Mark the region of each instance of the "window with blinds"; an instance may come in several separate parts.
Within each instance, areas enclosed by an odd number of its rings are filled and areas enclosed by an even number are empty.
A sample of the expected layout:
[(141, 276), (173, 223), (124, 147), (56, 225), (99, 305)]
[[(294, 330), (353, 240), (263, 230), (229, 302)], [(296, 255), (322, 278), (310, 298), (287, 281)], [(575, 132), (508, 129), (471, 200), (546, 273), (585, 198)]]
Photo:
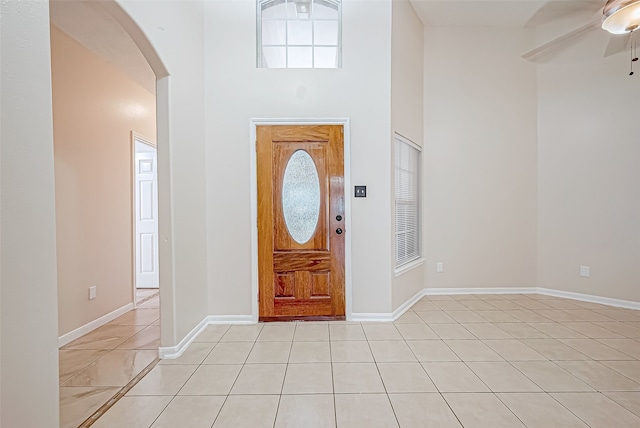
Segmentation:
[(420, 192), (420, 151), (418, 146), (396, 134), (395, 145), (395, 266), (398, 268), (421, 257), (421, 222), (420, 207), (421, 203)]

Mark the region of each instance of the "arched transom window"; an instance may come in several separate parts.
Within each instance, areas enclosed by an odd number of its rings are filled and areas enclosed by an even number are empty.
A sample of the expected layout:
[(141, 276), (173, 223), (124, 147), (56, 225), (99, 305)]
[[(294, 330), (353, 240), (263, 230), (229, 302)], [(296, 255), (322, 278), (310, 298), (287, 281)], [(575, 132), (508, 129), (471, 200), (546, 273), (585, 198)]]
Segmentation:
[(341, 4), (340, 0), (257, 0), (257, 16), (258, 53), (257, 64), (258, 68), (341, 68)]

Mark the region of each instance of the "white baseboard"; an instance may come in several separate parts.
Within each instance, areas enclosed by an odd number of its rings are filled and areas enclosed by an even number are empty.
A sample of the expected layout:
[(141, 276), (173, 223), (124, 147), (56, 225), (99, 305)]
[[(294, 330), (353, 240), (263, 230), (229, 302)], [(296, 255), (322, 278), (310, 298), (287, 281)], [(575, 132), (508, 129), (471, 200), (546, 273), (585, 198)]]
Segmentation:
[(389, 322), (394, 321), (393, 317), (391, 313), (353, 313), (348, 321), (359, 322)]
[(423, 291), (425, 296), (432, 295), (452, 295), (475, 294), (534, 294), (538, 292), (536, 287), (494, 287), (490, 288), (425, 288)]
[(251, 315), (236, 315), (216, 316), (208, 316), (195, 327), (182, 339), (178, 345), (170, 347), (159, 347), (159, 359), (174, 359), (180, 357), (201, 332), (205, 330), (208, 325), (219, 324), (255, 324)]
[[(396, 320), (412, 307), (415, 303), (425, 296), (433, 295), (492, 294), (540, 294), (583, 301), (624, 308), (640, 310), (640, 302), (623, 300), (557, 290), (537, 287), (506, 287), (502, 288), (426, 288), (417, 293), (398, 308), (392, 313), (353, 313), (348, 321), (361, 322), (392, 322)], [(171, 359), (178, 358), (207, 326), (211, 324), (255, 324), (256, 322), (251, 315), (239, 315), (211, 316), (207, 317), (192, 330), (176, 347), (160, 347), (159, 352), (160, 359)]]
[(58, 342), (59, 348), (98, 328), (117, 318), (133, 309), (133, 303), (128, 303), (128, 304), (80, 327), (59, 337)]
[(588, 302), (629, 309), (640, 310), (640, 302), (631, 301), (611, 298), (597, 296), (579, 293), (543, 288), (538, 288), (537, 293), (556, 297), (565, 298)]
[(425, 296), (426, 288), (417, 293), (394, 311), (392, 314), (392, 320), (394, 321), (401, 317), (404, 313), (410, 309), (413, 305)]

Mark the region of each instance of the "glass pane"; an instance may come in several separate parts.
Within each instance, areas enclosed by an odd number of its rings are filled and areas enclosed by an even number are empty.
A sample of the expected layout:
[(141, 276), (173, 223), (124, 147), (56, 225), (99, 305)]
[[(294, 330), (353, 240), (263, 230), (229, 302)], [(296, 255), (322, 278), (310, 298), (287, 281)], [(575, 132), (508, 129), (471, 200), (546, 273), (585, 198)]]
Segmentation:
[(337, 54), (337, 50), (338, 51), (336, 47), (316, 47), (314, 50), (314, 68), (338, 68)]
[(330, 45), (334, 46), (338, 44), (338, 21), (315, 21), (314, 24), (314, 45)]
[(290, 158), (285, 169), (282, 192), (283, 214), (287, 228), (292, 238), (300, 244), (306, 243), (314, 234), (318, 223), (320, 208), (320, 185), (317, 170), (314, 162), (310, 155), (304, 150), (298, 150)]
[(312, 45), (312, 21), (297, 21), (288, 21), (288, 45)]
[[(308, 18), (308, 15), (305, 16), (304, 15), (309, 13), (308, 11), (310, 8), (310, 0), (307, 2), (300, 0), (287, 0), (287, 14), (288, 18), (292, 19), (303, 18)], [(300, 16), (301, 13), (303, 16)]]
[(262, 52), (262, 68), (286, 68), (286, 47), (263, 47)]
[(272, 20), (267, 20), (262, 22), (262, 45), (286, 45), (286, 21)]
[(328, 1), (318, 0), (314, 0), (313, 9), (313, 19), (338, 19), (338, 6)]
[(285, 19), (287, 16), (286, 5), (285, 0), (275, 0), (262, 4), (262, 17), (268, 19)]
[(312, 47), (289, 47), (288, 50), (288, 68), (312, 68)]

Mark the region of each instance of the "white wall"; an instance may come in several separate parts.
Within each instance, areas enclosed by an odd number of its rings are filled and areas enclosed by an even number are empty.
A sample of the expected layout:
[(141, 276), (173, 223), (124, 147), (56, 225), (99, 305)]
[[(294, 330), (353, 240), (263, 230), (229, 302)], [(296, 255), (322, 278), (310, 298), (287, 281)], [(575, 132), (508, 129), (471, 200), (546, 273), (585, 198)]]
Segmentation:
[(2, 56), (1, 91), (0, 177), (1, 189), (1, 231), (0, 346), (2, 357), (0, 369), (0, 425), (4, 427), (56, 427), (58, 423), (58, 375), (55, 236), (53, 150), (48, 2), (36, 1), (1, 1), (0, 6), (0, 51)]
[[(255, 62), (255, 1), (207, 1), (205, 6), (206, 153), (208, 224), (209, 314), (251, 315), (251, 228), (253, 224), (250, 213), (250, 159), (249, 118), (328, 118), (345, 117), (351, 119), (351, 176), (353, 184), (368, 185), (367, 199), (353, 199), (352, 230), (346, 230), (352, 237), (353, 311), (357, 313), (390, 312), (390, 223), (390, 121), (391, 1), (344, 1), (343, 6), (343, 68), (328, 70), (295, 70), (257, 69)], [(345, 189), (347, 195), (353, 195), (353, 189)]]
[[(158, 112), (157, 117), (158, 126), (160, 275), (162, 346), (174, 346), (208, 314), (207, 253), (204, 132), (205, 128), (204, 104), (203, 19), (203, 1), (153, 1), (118, 0), (121, 6), (139, 26), (161, 60), (161, 64), (151, 58), (150, 64), (156, 73), (165, 66), (170, 77), (159, 76), (157, 91)], [(134, 37), (147, 54), (149, 50), (143, 37)]]
[[(426, 283), (427, 288), (448, 287), (503, 287), (536, 285), (537, 116), (536, 67), (522, 60), (519, 55), (533, 43), (532, 35), (522, 29), (500, 28), (425, 27), (425, 144), (423, 152), (425, 159), (425, 211), (424, 218), (427, 266)], [(444, 273), (435, 273), (437, 262), (444, 262)]]
[[(397, 132), (421, 147), (423, 143), (424, 114), (423, 91), (424, 71), (424, 36), (423, 25), (408, 0), (394, 0), (392, 4), (391, 89), (391, 122), (392, 132)], [(426, 266), (424, 264), (396, 277), (392, 274), (392, 309), (396, 309), (425, 287), (425, 272)], [(391, 239), (395, 242), (394, 217), (394, 184), (392, 184), (390, 204), (392, 210)], [(392, 159), (390, 168), (392, 172), (392, 183), (394, 183), (394, 177), (393, 172), (395, 167), (394, 150), (392, 145), (391, 155)], [(395, 245), (392, 243), (391, 252), (392, 270), (395, 270)], [(389, 139), (393, 141), (393, 136)]]
[[(640, 86), (638, 75), (628, 77), (629, 51), (607, 58), (600, 57), (604, 44), (595, 44), (575, 47), (584, 55), (567, 57), (539, 66), (538, 73), (539, 99), (539, 214), (538, 285), (543, 287), (640, 302), (640, 138), (638, 134), (638, 112), (637, 103)], [(591, 266), (591, 278), (579, 277), (579, 265)]]

